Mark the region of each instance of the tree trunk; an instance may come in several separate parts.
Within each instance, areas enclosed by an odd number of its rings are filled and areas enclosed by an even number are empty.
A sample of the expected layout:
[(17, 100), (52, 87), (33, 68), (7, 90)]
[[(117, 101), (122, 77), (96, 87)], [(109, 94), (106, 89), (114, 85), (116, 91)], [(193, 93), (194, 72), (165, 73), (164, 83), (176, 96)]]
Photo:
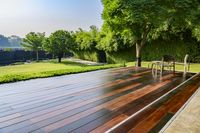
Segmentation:
[(136, 67), (141, 67), (141, 49), (142, 47), (140, 43), (136, 43)]
[(147, 38), (148, 32), (149, 34), (150, 29), (149, 25), (146, 25), (143, 33), (141, 37), (141, 40), (136, 43), (136, 67), (141, 67), (141, 50), (144, 45), (145, 45)]
[(58, 58), (58, 62), (61, 63), (61, 61), (62, 57), (60, 55)]
[(63, 56), (63, 53), (59, 53), (61, 54), (58, 54), (58, 62), (61, 63), (61, 60)]
[(40, 52), (36, 51), (36, 60), (38, 63), (39, 59), (39, 53)]

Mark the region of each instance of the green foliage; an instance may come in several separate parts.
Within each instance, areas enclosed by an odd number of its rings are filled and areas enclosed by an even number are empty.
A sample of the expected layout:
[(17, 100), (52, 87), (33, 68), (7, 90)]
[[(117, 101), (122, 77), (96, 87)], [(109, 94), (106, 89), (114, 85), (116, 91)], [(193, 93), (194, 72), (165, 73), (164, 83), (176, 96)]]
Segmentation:
[(92, 61), (97, 62), (104, 62), (101, 57), (101, 54), (103, 49), (101, 49), (99, 44), (101, 40), (101, 36), (99, 31), (97, 27), (95, 26), (91, 26), (89, 31), (84, 31), (81, 29), (74, 34), (77, 48), (73, 52), (76, 58), (78, 58)]
[(2, 50), (7, 51), (13, 51), (13, 49), (11, 48), (5, 48)]
[(176, 34), (182, 39), (179, 35), (182, 32), (192, 31), (192, 35), (189, 37), (193, 36), (200, 40), (200, 33), (199, 35), (200, 28), (200, 24), (199, 20), (200, 16), (200, 2), (197, 0), (172, 0), (174, 1), (168, 0), (135, 0), (102, 0), (104, 7), (103, 14), (102, 16), (104, 20), (103, 29), (102, 27), (103, 33), (102, 40), (99, 46), (100, 48), (109, 52), (115, 51), (119, 50), (120, 46), (124, 47), (124, 45), (128, 47), (132, 46), (136, 43), (136, 55), (138, 60), (137, 65), (140, 66), (141, 50), (144, 45), (152, 41), (161, 37), (165, 38), (166, 36), (170, 36), (170, 34)]
[(82, 50), (84, 51), (80, 51), (74, 52), (74, 56), (77, 58), (81, 59), (86, 60), (97, 62), (99, 62), (98, 53), (96, 51)]
[[(146, 44), (147, 40), (150, 40), (154, 37), (149, 37), (151, 34), (151, 36), (155, 35), (157, 30), (156, 29), (162, 30), (164, 29), (159, 27), (163, 27), (165, 23), (166, 19), (167, 9), (161, 1), (151, 0), (102, 0), (102, 2), (104, 6), (103, 14), (104, 24), (103, 28), (108, 29), (113, 32), (114, 32), (114, 36), (115, 35), (121, 36), (120, 41), (123, 41), (121, 42), (115, 43), (114, 47), (121, 45), (128, 44), (130, 47), (130, 43), (132, 45), (136, 45), (136, 52), (137, 66), (141, 66), (141, 53), (142, 47)], [(112, 36), (110, 38), (106, 38), (104, 39), (108, 42), (112, 42), (110, 44), (111, 48), (113, 45), (113, 41), (109, 41), (112, 39), (117, 40)], [(108, 44), (104, 45), (100, 45), (103, 46), (108, 46)]]
[(37, 60), (37, 62), (39, 58), (38, 55), (38, 51), (42, 50), (42, 45), (45, 38), (45, 33), (40, 33), (30, 32), (30, 34), (29, 32), (23, 40), (22, 45), (25, 49), (30, 50), (32, 50), (36, 52)]
[(44, 41), (43, 45), (44, 49), (50, 53), (54, 54), (54, 55), (58, 56), (59, 60), (60, 63), (61, 61), (61, 59), (63, 55), (63, 53), (67, 52), (73, 49), (75, 45), (74, 39), (72, 33), (71, 33), (67, 31), (61, 30), (59, 30), (51, 34), (49, 38)]
[[(197, 0), (173, 0), (175, 1), (168, 0), (164, 0), (160, 1), (156, 0), (102, 0), (104, 7), (103, 15), (104, 23), (103, 29), (105, 28), (115, 32), (116, 33), (120, 33), (125, 39), (129, 39), (130, 42), (135, 43), (142, 40), (142, 39), (146, 39), (146, 34), (148, 40), (156, 39), (160, 36), (160, 32), (167, 30), (170, 34), (170, 31), (176, 32), (185, 31), (185, 29), (191, 29), (195, 27), (196, 31), (200, 27), (194, 25), (199, 24), (200, 8), (200, 2)], [(196, 33), (198, 32), (193, 31)]]
[(87, 32), (85, 32), (81, 30), (77, 32), (76, 35), (76, 43), (77, 43), (79, 47), (77, 48), (80, 50), (84, 50), (91, 49), (95, 47), (92, 43), (92, 40), (90, 39), (91, 37), (89, 33)]
[(42, 44), (45, 37), (45, 34), (43, 33), (39, 33), (31, 32), (27, 34), (23, 40), (22, 45), (25, 49), (29, 50), (38, 51), (42, 49)]
[(169, 25), (171, 30), (176, 33), (177, 32), (186, 30), (184, 29), (189, 29), (193, 28), (193, 26), (197, 24), (195, 21), (197, 19), (197, 15), (200, 13), (197, 13), (199, 9), (200, 2), (197, 0), (176, 0), (171, 2), (170, 2), (167, 4), (168, 8), (168, 25)]
[[(185, 55), (188, 54), (190, 55), (190, 61), (193, 62), (200, 62), (200, 56), (199, 58), (200, 50), (200, 44), (194, 40), (188, 40), (188, 41), (177, 39), (175, 37), (168, 40), (158, 39), (153, 41), (150, 43), (149, 43), (143, 47), (142, 56), (142, 58), (144, 61), (161, 60), (162, 56), (166, 54), (169, 54), (175, 57), (176, 61), (183, 61)], [(136, 57), (135, 56), (135, 48), (130, 48), (132, 47), (128, 48), (122, 49), (116, 52), (107, 52), (107, 61), (110, 63), (118, 63), (134, 61)]]
[(122, 49), (116, 52), (108, 52), (106, 53), (107, 57), (107, 62), (110, 63), (123, 63), (135, 61), (135, 48), (131, 47), (133, 48), (130, 48)]
[(106, 63), (106, 53), (103, 51), (98, 50), (94, 51), (84, 50), (85, 51), (80, 51), (74, 52), (74, 56), (77, 58), (85, 60), (94, 61), (92, 62)]
[(100, 37), (99, 42), (97, 45), (97, 47), (99, 50), (103, 50), (109, 52), (118, 51), (118, 50), (131, 45), (132, 47), (132, 44), (125, 42), (125, 39), (120, 35), (122, 34), (116, 33), (115, 32), (110, 30), (104, 25), (101, 32), (99, 36)]
[(196, 37), (199, 42), (200, 42), (200, 25), (199, 27), (198, 25), (194, 27), (192, 31), (193, 31), (193, 36)]
[(91, 26), (90, 29), (90, 31), (84, 31), (81, 29), (75, 33), (75, 40), (77, 45), (77, 49), (75, 50), (81, 50), (79, 51), (88, 50), (96, 50), (96, 44), (97, 46), (99, 39), (98, 41), (99, 32), (98, 28), (95, 26)]
[(153, 0), (102, 0), (102, 2), (104, 6), (103, 17), (104, 21), (104, 25), (110, 29), (110, 30), (121, 34), (125, 39), (130, 41), (130, 43), (134, 44), (139, 41), (146, 38), (147, 34), (151, 31), (158, 28), (162, 25), (164, 24), (167, 11), (165, 7), (161, 2)]
[(10, 66), (0, 67), (0, 71), (2, 72), (0, 76), (0, 83), (4, 83), (13, 82), (30, 79), (39, 78), (50, 77), (63, 75), (91, 71), (102, 69), (112, 68), (116, 67), (120, 67), (122, 65), (117, 64), (113, 64), (97, 66), (90, 66), (78, 63), (71, 62), (69, 61), (65, 61), (62, 63), (57, 63), (53, 61), (54, 62), (49, 62), (33, 63), (29, 64), (19, 65)]

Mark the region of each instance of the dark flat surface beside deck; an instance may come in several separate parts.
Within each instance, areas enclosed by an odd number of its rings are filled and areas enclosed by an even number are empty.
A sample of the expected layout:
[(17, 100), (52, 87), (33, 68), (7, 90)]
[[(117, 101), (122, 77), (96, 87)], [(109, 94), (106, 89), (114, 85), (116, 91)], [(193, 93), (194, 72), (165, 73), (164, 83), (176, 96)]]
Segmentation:
[[(184, 78), (182, 73), (178, 73), (174, 74), (165, 72), (162, 78), (158, 76), (157, 78), (152, 76), (151, 70), (142, 68), (130, 67), (132, 68), (125, 68), (105, 70), (91, 72), (45, 79), (39, 79), (22, 82), (0, 85), (0, 132), (13, 132), (17, 133), (36, 132), (53, 132), (57, 133), (70, 132), (84, 133), (85, 132), (104, 132), (130, 116), (183, 82), (191, 76)], [(152, 132), (156, 131), (166, 123), (184, 103), (194, 92), (199, 85), (200, 77), (197, 77), (187, 84), (175, 93), (164, 99), (154, 106), (143, 112), (133, 119), (113, 131), (114, 132)]]

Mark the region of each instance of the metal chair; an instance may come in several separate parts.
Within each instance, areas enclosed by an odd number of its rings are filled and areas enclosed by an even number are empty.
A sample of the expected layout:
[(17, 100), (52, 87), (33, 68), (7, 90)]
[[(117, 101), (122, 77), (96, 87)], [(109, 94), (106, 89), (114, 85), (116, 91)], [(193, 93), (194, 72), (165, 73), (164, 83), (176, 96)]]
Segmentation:
[(173, 73), (175, 73), (175, 58), (173, 56), (169, 55), (164, 55), (162, 59), (162, 61), (160, 65), (161, 67), (161, 74), (162, 76), (165, 67), (169, 69), (171, 72), (171, 69), (173, 69)]
[(184, 67), (184, 73), (186, 74), (188, 71), (189, 73), (190, 67), (189, 55), (187, 53), (184, 58), (184, 62), (183, 63), (179, 62), (175, 62), (176, 65), (183, 65)]

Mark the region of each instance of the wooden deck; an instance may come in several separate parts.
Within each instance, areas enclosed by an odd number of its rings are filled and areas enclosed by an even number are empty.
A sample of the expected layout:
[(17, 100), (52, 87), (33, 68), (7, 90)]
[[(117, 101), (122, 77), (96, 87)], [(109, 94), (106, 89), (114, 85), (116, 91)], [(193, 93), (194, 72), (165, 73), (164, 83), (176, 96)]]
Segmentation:
[[(153, 77), (150, 69), (130, 67), (126, 68), (104, 70), (72, 75), (43, 79), (39, 79), (21, 82), (0, 85), (0, 133), (14, 132), (15, 133), (25, 133), (29, 132), (40, 133), (52, 132), (57, 133), (64, 133), (68, 132), (81, 133), (89, 132), (98, 133), (106, 132), (107, 131), (116, 133), (133, 132), (139, 133), (148, 132), (158, 132), (166, 123), (181, 107), (193, 93), (197, 90), (200, 85), (200, 75), (196, 75), (191, 78), (192, 74), (188, 74), (191, 76), (183, 77), (182, 73), (178, 72), (175, 74), (166, 71), (162, 77)], [(167, 95), (150, 106), (147, 106), (164, 95)], [(172, 90), (186, 80), (188, 81), (173, 91)]]

